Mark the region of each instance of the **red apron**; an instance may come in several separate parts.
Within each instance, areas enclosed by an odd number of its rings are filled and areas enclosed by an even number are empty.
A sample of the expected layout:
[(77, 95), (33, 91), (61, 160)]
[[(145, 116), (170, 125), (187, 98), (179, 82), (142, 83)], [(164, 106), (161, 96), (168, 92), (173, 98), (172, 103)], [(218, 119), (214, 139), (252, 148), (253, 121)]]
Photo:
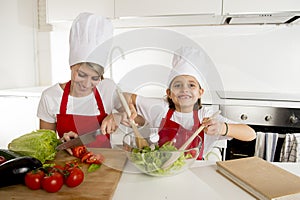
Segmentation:
[[(107, 115), (104, 108), (100, 95), (95, 86), (93, 92), (95, 96), (100, 114), (101, 115), (89, 116), (69, 114), (66, 114), (67, 108), (68, 98), (70, 91), (71, 80), (66, 85), (64, 90), (60, 107), (60, 112), (57, 116), (57, 124), (56, 129), (59, 137), (63, 137), (63, 134), (67, 132), (72, 131), (80, 135), (99, 129), (101, 124), (103, 120)], [(111, 147), (110, 142), (110, 134), (104, 135), (98, 135), (95, 142), (85, 145), (88, 147), (109, 148)]]
[[(180, 148), (188, 139), (201, 125), (201, 124), (198, 117), (198, 112), (197, 110), (193, 111), (194, 124), (192, 128), (192, 130), (188, 130), (183, 127), (179, 124), (171, 120), (170, 120), (174, 112), (174, 110), (173, 109), (169, 109), (165, 118), (162, 119), (159, 130), (159, 134), (158, 132), (160, 138), (158, 142), (159, 146), (160, 146), (169, 141), (176, 140), (175, 147)], [(204, 131), (201, 131), (199, 134), (202, 140), (202, 147), (201, 147), (199, 155), (197, 159), (202, 160), (204, 144)], [(199, 138), (195, 138), (192, 142), (187, 148), (192, 148), (196, 147), (199, 142)]]

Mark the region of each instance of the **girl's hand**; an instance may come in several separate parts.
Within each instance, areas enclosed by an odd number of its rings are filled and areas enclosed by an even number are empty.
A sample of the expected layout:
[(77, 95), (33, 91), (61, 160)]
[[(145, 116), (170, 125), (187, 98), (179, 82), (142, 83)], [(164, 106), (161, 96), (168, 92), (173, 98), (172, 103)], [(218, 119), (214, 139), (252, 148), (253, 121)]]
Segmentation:
[(204, 118), (202, 124), (206, 126), (206, 128), (204, 130), (205, 133), (209, 135), (221, 135), (223, 134), (223, 130), (225, 130), (224, 127), (225, 129), (225, 124), (222, 122), (220, 122), (217, 120), (216, 119)]
[[(60, 140), (63, 142), (66, 142), (72, 140), (70, 139), (77, 138), (78, 136), (78, 134), (72, 131), (66, 133), (65, 132), (63, 136)], [(69, 148), (65, 150), (71, 155), (73, 155), (72, 150)]]

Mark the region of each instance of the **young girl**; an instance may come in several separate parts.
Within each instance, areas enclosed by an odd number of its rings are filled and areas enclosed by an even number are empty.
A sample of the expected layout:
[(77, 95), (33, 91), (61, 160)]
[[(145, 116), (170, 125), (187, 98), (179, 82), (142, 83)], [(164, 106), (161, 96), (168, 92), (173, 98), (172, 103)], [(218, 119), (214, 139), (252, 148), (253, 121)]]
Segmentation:
[[(202, 81), (201, 76), (194, 66), (197, 65), (211, 65), (212, 63), (209, 58), (202, 49), (198, 48), (184, 47), (179, 50), (173, 57), (173, 66), (168, 81), (169, 88), (166, 91), (167, 99), (161, 98), (152, 98), (133, 95), (131, 97), (132, 103), (136, 108), (138, 114), (144, 117), (151, 127), (159, 127), (159, 145), (161, 145), (168, 141), (176, 140), (176, 144), (181, 145), (203, 124), (206, 128), (199, 135), (202, 139), (204, 148), (200, 148), (205, 152), (201, 152), (198, 159), (202, 159), (205, 154), (209, 151), (215, 141), (221, 139), (226, 139), (235, 138), (244, 141), (252, 141), (256, 136), (254, 130), (247, 125), (243, 124), (238, 124), (220, 115), (214, 118), (210, 118), (213, 114), (213, 110), (208, 107), (203, 107), (201, 104), (201, 97), (204, 92), (204, 90), (201, 85)], [(208, 67), (215, 67), (213, 66), (205, 66)]]

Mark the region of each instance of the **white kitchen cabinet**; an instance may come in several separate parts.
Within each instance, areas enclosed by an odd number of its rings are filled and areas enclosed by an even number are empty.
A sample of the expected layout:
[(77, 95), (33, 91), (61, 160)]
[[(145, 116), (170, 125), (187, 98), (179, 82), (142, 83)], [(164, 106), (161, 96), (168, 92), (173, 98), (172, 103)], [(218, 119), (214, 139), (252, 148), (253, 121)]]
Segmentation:
[(221, 15), (222, 5), (222, 0), (188, 0), (184, 1), (180, 0), (163, 0), (165, 1), (157, 0), (115, 0), (115, 17), (120, 17), (143, 16), (159, 16), (182, 15), (191, 15), (206, 14)]
[(22, 135), (30, 132), (39, 128), (39, 120), (36, 115), (37, 111), (38, 104), (40, 97), (38, 96), (8, 96), (0, 96), (0, 122), (1, 120), (0, 129), (0, 148), (6, 149), (9, 142), (18, 137)]
[(45, 4), (46, 9), (46, 13), (47, 23), (51, 24), (52, 23), (66, 21), (71, 21), (75, 19), (77, 17), (79, 13), (84, 12), (89, 12), (94, 13), (112, 18), (114, 17), (114, 1), (110, 0), (56, 0), (46, 0), (46, 6)]
[(269, 13), (288, 12), (295, 12), (300, 11), (300, 1), (298, 0), (241, 0), (223, 0), (223, 13), (224, 15), (231, 14), (258, 14), (256, 13), (265, 14)]
[(115, 0), (115, 14), (114, 27), (150, 27), (179, 26), (186, 26), (205, 25), (220, 24), (222, 20), (221, 11), (222, 13), (222, 0), (188, 0), (184, 1), (178, 0), (163, 0), (165, 1), (154, 0), (150, 1), (146, 0)]

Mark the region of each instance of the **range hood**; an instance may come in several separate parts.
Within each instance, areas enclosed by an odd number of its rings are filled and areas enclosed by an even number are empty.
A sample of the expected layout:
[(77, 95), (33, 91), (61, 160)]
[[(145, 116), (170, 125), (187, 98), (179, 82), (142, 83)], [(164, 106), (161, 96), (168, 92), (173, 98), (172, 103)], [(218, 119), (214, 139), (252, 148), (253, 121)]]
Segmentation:
[(283, 13), (271, 13), (251, 14), (237, 14), (224, 16), (223, 23), (224, 24), (234, 25), (253, 24), (286, 24), (295, 23), (300, 17), (300, 13), (285, 12)]

